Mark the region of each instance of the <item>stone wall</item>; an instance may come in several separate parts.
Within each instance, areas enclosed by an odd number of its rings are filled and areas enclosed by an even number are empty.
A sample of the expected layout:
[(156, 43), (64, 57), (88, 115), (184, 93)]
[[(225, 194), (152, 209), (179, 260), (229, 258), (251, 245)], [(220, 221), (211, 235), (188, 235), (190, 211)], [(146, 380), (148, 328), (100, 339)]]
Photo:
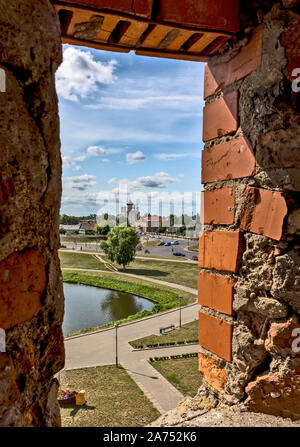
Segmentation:
[(199, 368), (205, 380), (200, 393), (209, 394), (230, 405), (243, 402), (250, 410), (299, 419), (300, 415), (300, 354), (297, 350), (296, 329), (300, 329), (300, 291), (299, 224), (300, 168), (299, 93), (292, 90), (293, 68), (300, 67), (299, 52), (299, 1), (244, 1), (241, 16), (243, 28), (237, 38), (225, 45), (206, 67), (204, 95), (206, 102), (204, 110), (203, 137), (205, 147), (202, 157), (202, 171), (204, 214), (204, 232), (200, 235), (199, 252), (199, 301), (201, 308), (199, 315)]
[[(252, 410), (300, 419), (300, 353), (295, 350), (295, 330), (299, 329), (300, 298), (299, 223), (300, 164), (299, 155), (299, 94), (292, 90), (293, 69), (300, 66), (299, 54), (296, 50), (299, 39), (299, 0), (261, 1), (241, 1), (242, 30), (236, 38), (225, 45), (206, 67), (204, 122), (203, 138), (205, 143), (202, 160), (202, 181), (204, 185), (204, 231), (200, 238), (199, 272), (199, 339), (202, 347), (199, 356), (199, 368), (205, 379), (200, 392), (229, 404), (245, 403)], [(61, 189), (61, 165), (58, 118), (54, 76), (61, 59), (60, 31), (56, 15), (48, 0), (18, 0), (11, 2), (0, 0), (0, 145), (0, 328), (5, 329), (6, 351), (0, 353), (0, 426), (55, 426), (61, 424), (57, 403), (57, 382), (52, 376), (64, 366), (64, 348), (61, 327), (64, 309), (62, 284), (57, 251), (59, 245), (58, 224)]]
[(0, 426), (55, 426), (60, 424), (60, 415), (57, 403), (57, 383), (52, 376), (64, 366), (64, 348), (61, 327), (64, 312), (63, 293), (57, 251), (59, 245), (58, 225), (61, 189), (61, 166), (58, 113), (54, 77), (55, 72), (61, 61), (61, 46), (59, 25), (54, 11), (48, 0), (18, 0), (14, 1), (0, 0), (0, 70), (5, 79), (0, 92), (0, 287), (0, 327), (6, 331), (6, 352), (0, 352)]

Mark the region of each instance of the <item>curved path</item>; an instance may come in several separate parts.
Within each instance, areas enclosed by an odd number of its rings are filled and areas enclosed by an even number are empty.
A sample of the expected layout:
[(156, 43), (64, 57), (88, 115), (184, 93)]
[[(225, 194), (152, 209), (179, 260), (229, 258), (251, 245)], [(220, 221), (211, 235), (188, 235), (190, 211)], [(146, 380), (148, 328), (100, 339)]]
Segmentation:
[(139, 279), (156, 283), (162, 285), (170, 287), (176, 289), (182, 290), (189, 293), (196, 295), (198, 294), (198, 290), (193, 288), (190, 288), (185, 286), (156, 279), (134, 274), (121, 272), (117, 271), (117, 272), (109, 270), (86, 269), (82, 268), (70, 268), (66, 267), (61, 269), (61, 270), (70, 271), (76, 271), (93, 272), (106, 273), (132, 277)]
[[(134, 351), (128, 342), (137, 339), (154, 334), (159, 334), (159, 328), (173, 324), (177, 325), (179, 321), (179, 310), (175, 309), (170, 311), (124, 324), (118, 327), (118, 363), (122, 365), (161, 414), (175, 407), (185, 397), (165, 379), (148, 361), (149, 357), (196, 352), (199, 350), (199, 345), (182, 346), (171, 348), (163, 348), (139, 351)], [(73, 369), (114, 364), (116, 360), (116, 328), (109, 328), (65, 339), (66, 358), (65, 369)], [(197, 319), (199, 304), (192, 304), (181, 308), (182, 325)]]

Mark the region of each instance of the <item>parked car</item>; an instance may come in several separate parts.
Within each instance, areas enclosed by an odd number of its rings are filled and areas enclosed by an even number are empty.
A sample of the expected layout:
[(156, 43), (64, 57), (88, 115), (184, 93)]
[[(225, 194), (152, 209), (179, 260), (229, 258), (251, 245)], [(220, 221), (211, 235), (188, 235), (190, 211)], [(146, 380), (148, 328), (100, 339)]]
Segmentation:
[(164, 246), (171, 246), (171, 243), (169, 242), (165, 243), (164, 242)]
[(173, 241), (172, 240), (171, 245), (179, 245), (179, 242), (177, 241)]
[(198, 256), (192, 256), (192, 260), (194, 261), (198, 261)]
[(62, 244), (61, 243), (60, 248), (67, 248), (67, 246)]
[(185, 254), (184, 254), (180, 252), (174, 252), (173, 254), (174, 256), (178, 256), (185, 257)]
[(148, 249), (147, 248), (144, 252), (145, 254), (149, 254), (150, 253)]
[(166, 244), (164, 242), (160, 242), (156, 245), (158, 246), (162, 246)]

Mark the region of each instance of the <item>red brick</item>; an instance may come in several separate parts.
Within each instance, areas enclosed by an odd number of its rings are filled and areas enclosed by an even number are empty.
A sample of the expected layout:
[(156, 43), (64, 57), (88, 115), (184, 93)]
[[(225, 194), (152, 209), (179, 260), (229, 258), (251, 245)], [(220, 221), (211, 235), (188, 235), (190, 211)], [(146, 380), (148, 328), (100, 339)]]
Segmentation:
[(224, 359), (230, 362), (232, 361), (232, 338), (233, 324), (224, 320), (214, 317), (203, 312), (199, 311), (199, 343), (202, 347)]
[(286, 357), (290, 356), (295, 357), (300, 357), (300, 350), (298, 353), (294, 348), (294, 343), (298, 348), (298, 344), (300, 347), (300, 337), (297, 335), (300, 335), (300, 319), (295, 315), (286, 322), (282, 323), (272, 323), (269, 330), (265, 344), (265, 349), (273, 355), (279, 355), (282, 357)]
[(253, 187), (247, 187), (244, 197), (241, 215), (241, 222), (240, 226), (243, 230), (263, 235), (276, 240), (281, 240), (283, 222), (288, 210), (285, 199), (282, 193)]
[(9, 256), (0, 263), (0, 327), (4, 329), (10, 328), (18, 324), (31, 318), (42, 308), (41, 303), (41, 295), (45, 287), (46, 281), (45, 265), (44, 258), (38, 250), (32, 249), (22, 253), (14, 253)]
[(199, 350), (198, 356), (199, 362), (199, 366), (198, 368), (204, 378), (208, 384), (214, 388), (219, 391), (223, 391), (226, 385), (227, 381), (227, 377), (224, 368), (221, 367), (219, 362), (216, 360), (200, 351)]
[(218, 181), (245, 177), (253, 175), (255, 167), (255, 158), (251, 147), (247, 139), (242, 137), (227, 142), (223, 144), (217, 145), (202, 151), (202, 183), (206, 183)]
[(297, 69), (299, 70), (300, 64), (300, 59), (299, 48), (298, 44), (300, 36), (300, 32), (298, 18), (297, 18), (293, 25), (288, 27), (288, 29), (283, 32), (281, 36), (280, 43), (284, 47), (285, 51), (285, 55), (288, 61), (288, 63), (285, 68), (285, 72), (290, 81), (294, 81), (295, 79), (299, 77), (299, 71), (297, 76), (293, 76), (293, 70)]
[(196, 26), (200, 26), (203, 28), (234, 32), (238, 31), (240, 27), (239, 18), (239, 0), (226, 0), (226, 5), (225, 9), (223, 0), (214, 0), (213, 2), (210, 0), (182, 0), (178, 1), (170, 0), (160, 0), (160, 9), (157, 18), (168, 22), (179, 23), (186, 25)]
[(198, 301), (200, 305), (208, 307), (215, 310), (229, 315), (233, 315), (234, 313), (232, 306), (233, 302), (234, 289), (235, 279), (212, 273), (199, 272), (198, 277)]
[(204, 191), (202, 195), (203, 205), (203, 220), (205, 224), (232, 224), (234, 221), (235, 193), (234, 188), (223, 188), (210, 191)]
[(211, 95), (215, 94), (219, 90), (224, 88), (239, 80), (243, 79), (255, 70), (260, 67), (262, 58), (262, 28), (257, 28), (254, 32), (251, 40), (247, 45), (243, 47), (239, 54), (234, 57), (233, 59), (226, 63), (212, 66), (208, 64), (205, 68), (204, 91), (204, 99)]
[(220, 270), (221, 271), (226, 271), (236, 273), (239, 268), (241, 260), (242, 248), (241, 234), (237, 231), (215, 231), (213, 232), (204, 232), (200, 234), (199, 241), (199, 267), (203, 268)]
[(238, 128), (238, 92), (234, 91), (225, 95), (219, 99), (205, 106), (203, 112), (203, 141), (205, 142), (215, 138), (224, 136), (236, 132)]
[(152, 8), (153, 0), (132, 0), (115, 0), (64, 0), (64, 3), (69, 3), (73, 5), (80, 5), (89, 7), (94, 8), (105, 9), (123, 12), (124, 13), (136, 15), (150, 18), (152, 13)]
[(300, 369), (296, 368), (295, 370), (291, 370), (288, 377), (284, 377), (275, 372), (276, 373), (266, 373), (257, 376), (254, 381), (247, 384), (246, 391), (248, 397), (244, 404), (252, 411), (262, 413), (271, 414), (277, 416), (289, 418), (296, 420), (300, 420)]

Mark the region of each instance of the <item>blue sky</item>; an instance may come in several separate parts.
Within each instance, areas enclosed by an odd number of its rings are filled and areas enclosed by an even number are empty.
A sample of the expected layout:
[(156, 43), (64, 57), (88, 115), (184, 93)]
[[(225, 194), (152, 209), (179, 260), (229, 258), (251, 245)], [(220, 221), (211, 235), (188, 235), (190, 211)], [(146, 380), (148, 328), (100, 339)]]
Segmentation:
[[(201, 190), (200, 165), (202, 144), (202, 120), (204, 64), (193, 62), (137, 56), (133, 53), (115, 53), (64, 45), (64, 60), (57, 73), (56, 80), (59, 102), (63, 166), (63, 193), (61, 213), (76, 215), (85, 215), (97, 212), (104, 196), (109, 202), (117, 190), (127, 191), (126, 196), (138, 202), (137, 195), (143, 196), (151, 194), (154, 200), (160, 198), (167, 202), (170, 196), (180, 204), (182, 193), (197, 192)], [(139, 203), (142, 213), (147, 212), (145, 200), (141, 198)]]

